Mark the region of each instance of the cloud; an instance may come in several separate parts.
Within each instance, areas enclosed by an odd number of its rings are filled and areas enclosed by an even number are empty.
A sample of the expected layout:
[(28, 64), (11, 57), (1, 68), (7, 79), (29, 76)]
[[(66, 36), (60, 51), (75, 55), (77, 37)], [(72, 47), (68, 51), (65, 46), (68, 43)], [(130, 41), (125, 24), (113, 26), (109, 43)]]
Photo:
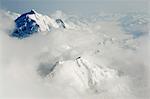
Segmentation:
[[(139, 99), (148, 97), (147, 87), (149, 67), (148, 52), (147, 48), (149, 37), (145, 36), (142, 36), (134, 40), (131, 35), (126, 34), (118, 24), (118, 21), (99, 21), (91, 22), (88, 20), (80, 20), (76, 17), (69, 17), (66, 15), (65, 21), (70, 27), (70, 29), (62, 30), (54, 30), (49, 33), (40, 33), (33, 35), (28, 38), (20, 40), (16, 38), (12, 38), (8, 35), (11, 29), (13, 29), (14, 25), (12, 18), (8, 16), (3, 10), (0, 14), (0, 39), (1, 43), (0, 48), (0, 71), (1, 75), (0, 84), (1, 89), (0, 92), (0, 97), (4, 99), (41, 99), (80, 99), (99, 99), (101, 96), (101, 99)], [(72, 84), (72, 79), (65, 79), (71, 77), (72, 74), (67, 67), (71, 68), (72, 64), (75, 58), (80, 57), (78, 56), (83, 56), (89, 59), (93, 62), (99, 65), (115, 70), (119, 72), (119, 77), (116, 81), (111, 80), (107, 81), (100, 86), (101, 93), (95, 93), (89, 90), (83, 91), (78, 90), (78, 87), (74, 87)], [(54, 80), (41, 77), (38, 72), (38, 69), (42, 70), (42, 72), (46, 73), (44, 66), (42, 69), (38, 67), (41, 66), (49, 64), (53, 64), (59, 60), (64, 61), (64, 68), (60, 69), (60, 74), (64, 74), (66, 76), (58, 75)], [(95, 18), (91, 20), (99, 20)]]

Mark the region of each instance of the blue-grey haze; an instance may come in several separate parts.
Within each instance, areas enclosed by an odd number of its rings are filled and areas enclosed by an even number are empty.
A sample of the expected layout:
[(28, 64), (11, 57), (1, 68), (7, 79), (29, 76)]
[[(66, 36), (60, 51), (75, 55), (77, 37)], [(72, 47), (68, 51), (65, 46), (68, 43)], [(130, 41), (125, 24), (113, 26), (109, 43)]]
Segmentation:
[(47, 14), (48, 14), (57, 10), (61, 10), (65, 12), (81, 14), (92, 14), (96, 12), (117, 12), (122, 13), (132, 11), (141, 11), (148, 12), (148, 0), (0, 0), (2, 10), (3, 9), (13, 11), (18, 13), (22, 13), (31, 10), (29, 9), (33, 9), (37, 10), (42, 13)]

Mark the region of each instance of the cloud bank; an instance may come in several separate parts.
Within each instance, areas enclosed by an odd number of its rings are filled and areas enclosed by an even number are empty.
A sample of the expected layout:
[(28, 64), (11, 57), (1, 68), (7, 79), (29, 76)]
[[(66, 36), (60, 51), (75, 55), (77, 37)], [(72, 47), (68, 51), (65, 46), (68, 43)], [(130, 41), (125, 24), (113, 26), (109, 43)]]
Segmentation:
[[(11, 38), (9, 35), (14, 26), (13, 19), (5, 11), (1, 11), (0, 18), (0, 71), (1, 77), (0, 82), (0, 97), (4, 99), (65, 99), (130, 99), (148, 99), (149, 95), (149, 83), (149, 50), (150, 49), (149, 42), (149, 38), (148, 34), (143, 35), (137, 38), (133, 38), (133, 34), (126, 33), (122, 28), (118, 20), (112, 21), (108, 21), (104, 20), (96, 21), (100, 19), (95, 18), (96, 22), (91, 22), (88, 20), (81, 20), (80, 18), (67, 15), (62, 16), (65, 20), (68, 25), (68, 29), (64, 30), (60, 29), (58, 30), (54, 30), (49, 33), (42, 32), (31, 36), (31, 37), (21, 40), (15, 38)], [(88, 60), (103, 67), (113, 70), (118, 71), (115, 77), (110, 72), (111, 79), (105, 80), (107, 81), (102, 80), (101, 86), (98, 87), (100, 91), (97, 92), (78, 86), (79, 85), (76, 80), (72, 79), (74, 74), (72, 71), (72, 66), (74, 69), (74, 61), (78, 56), (84, 57)], [(40, 75), (38, 69), (46, 74), (45, 68), (38, 68), (43, 63), (42, 67), (46, 64), (53, 64), (59, 60), (64, 62), (64, 63), (54, 79), (47, 78)], [(52, 15), (56, 17), (58, 15)], [(117, 76), (119, 78), (114, 78)]]

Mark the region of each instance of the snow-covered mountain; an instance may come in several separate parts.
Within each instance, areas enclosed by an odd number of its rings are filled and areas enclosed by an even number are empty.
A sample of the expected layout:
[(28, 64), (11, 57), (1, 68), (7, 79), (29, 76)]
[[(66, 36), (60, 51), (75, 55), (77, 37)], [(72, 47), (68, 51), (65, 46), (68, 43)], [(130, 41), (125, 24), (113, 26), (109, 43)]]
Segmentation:
[(65, 26), (64, 22), (60, 19), (55, 19), (57, 20), (50, 18), (52, 17), (46, 16), (48, 15), (43, 15), (38, 13), (34, 10), (33, 9), (29, 12), (25, 13), (20, 16), (15, 20), (16, 26), (15, 30), (14, 31), (11, 35), (14, 37), (22, 38), (27, 37), (32, 34), (34, 33), (46, 31), (50, 31), (54, 28), (65, 28)]
[[(108, 68), (109, 67), (104, 66), (100, 66), (94, 63), (90, 60), (87, 58), (83, 57), (79, 57), (74, 60), (61, 61), (57, 62), (56, 63), (56, 64), (49, 68), (44, 69), (44, 64), (42, 64), (40, 69), (37, 71), (41, 74), (46, 72), (45, 71), (47, 69), (49, 72), (49, 74), (45, 77), (49, 80), (56, 80), (61, 83), (64, 83), (70, 79), (72, 81), (68, 83), (77, 88), (81, 91), (90, 90), (95, 92), (98, 93), (104, 90), (106, 90), (105, 87), (102, 87), (104, 83), (107, 83), (109, 81), (115, 80), (114, 81), (118, 78), (119, 78), (118, 73), (116, 70)], [(45, 70), (43, 71), (41, 70)], [(59, 79), (60, 78), (62, 79)]]
[[(50, 15), (51, 17), (37, 13), (34, 9), (29, 12), (21, 15), (11, 12), (4, 12), (0, 13), (0, 39), (2, 44), (0, 44), (0, 61), (0, 71), (3, 77), (1, 83), (3, 91), (0, 95), (1, 99), (16, 99), (16, 97), (22, 99), (22, 96), (27, 96), (24, 98), (39, 99), (60, 99), (130, 99), (148, 99), (149, 95), (147, 92), (149, 87), (147, 78), (149, 71), (149, 56), (148, 52), (149, 46), (149, 32), (147, 28), (149, 23), (147, 15), (137, 14), (101, 14), (97, 16), (97, 14), (91, 17), (82, 17), (74, 15), (69, 15), (58, 11), (55, 13)], [(140, 31), (141, 35), (135, 38), (134, 37), (136, 32), (137, 35)], [(16, 26), (14, 32), (10, 31), (14, 29), (14, 21), (15, 19)], [(29, 39), (21, 39), (29, 36), (32, 35)], [(43, 33), (47, 33), (48, 31), (49, 35), (40, 35)], [(19, 39), (14, 39), (14, 37), (21, 38)], [(35, 35), (31, 34), (38, 33)]]

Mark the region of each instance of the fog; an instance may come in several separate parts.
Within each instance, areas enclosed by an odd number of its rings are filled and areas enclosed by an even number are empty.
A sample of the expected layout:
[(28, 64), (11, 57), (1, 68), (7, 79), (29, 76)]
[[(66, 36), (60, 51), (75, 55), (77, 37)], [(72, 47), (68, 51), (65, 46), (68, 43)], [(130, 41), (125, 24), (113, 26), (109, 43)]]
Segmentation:
[[(1, 11), (0, 16), (0, 79), (0, 98), (5, 99), (148, 99), (150, 90), (149, 81), (150, 81), (149, 76), (150, 69), (149, 67), (150, 61), (149, 63), (150, 53), (149, 55), (150, 46), (149, 42), (150, 38), (148, 33), (148, 29), (144, 30), (144, 34), (134, 39), (134, 34), (125, 31), (120, 23), (117, 19), (109, 21), (100, 19), (95, 17), (90, 20), (85, 18), (80, 18), (76, 16), (72, 15), (68, 15), (56, 12), (51, 16), (55, 17), (61, 17), (65, 21), (67, 28), (65, 29), (55, 29), (50, 32), (43, 32), (31, 35), (30, 37), (22, 39), (14, 38), (9, 36), (14, 27), (13, 19), (5, 11)], [(97, 64), (103, 67), (108, 69), (108, 75), (104, 74), (101, 79), (101, 84), (95, 88), (98, 92), (93, 91), (94, 89), (87, 88), (83, 86), (81, 82), (74, 78), (74, 72), (73, 68), (76, 66), (74, 62), (77, 57), (82, 57), (92, 64), (92, 63)], [(63, 63), (58, 70), (54, 78), (47, 77), (48, 71), (50, 66), (61, 60)]]

